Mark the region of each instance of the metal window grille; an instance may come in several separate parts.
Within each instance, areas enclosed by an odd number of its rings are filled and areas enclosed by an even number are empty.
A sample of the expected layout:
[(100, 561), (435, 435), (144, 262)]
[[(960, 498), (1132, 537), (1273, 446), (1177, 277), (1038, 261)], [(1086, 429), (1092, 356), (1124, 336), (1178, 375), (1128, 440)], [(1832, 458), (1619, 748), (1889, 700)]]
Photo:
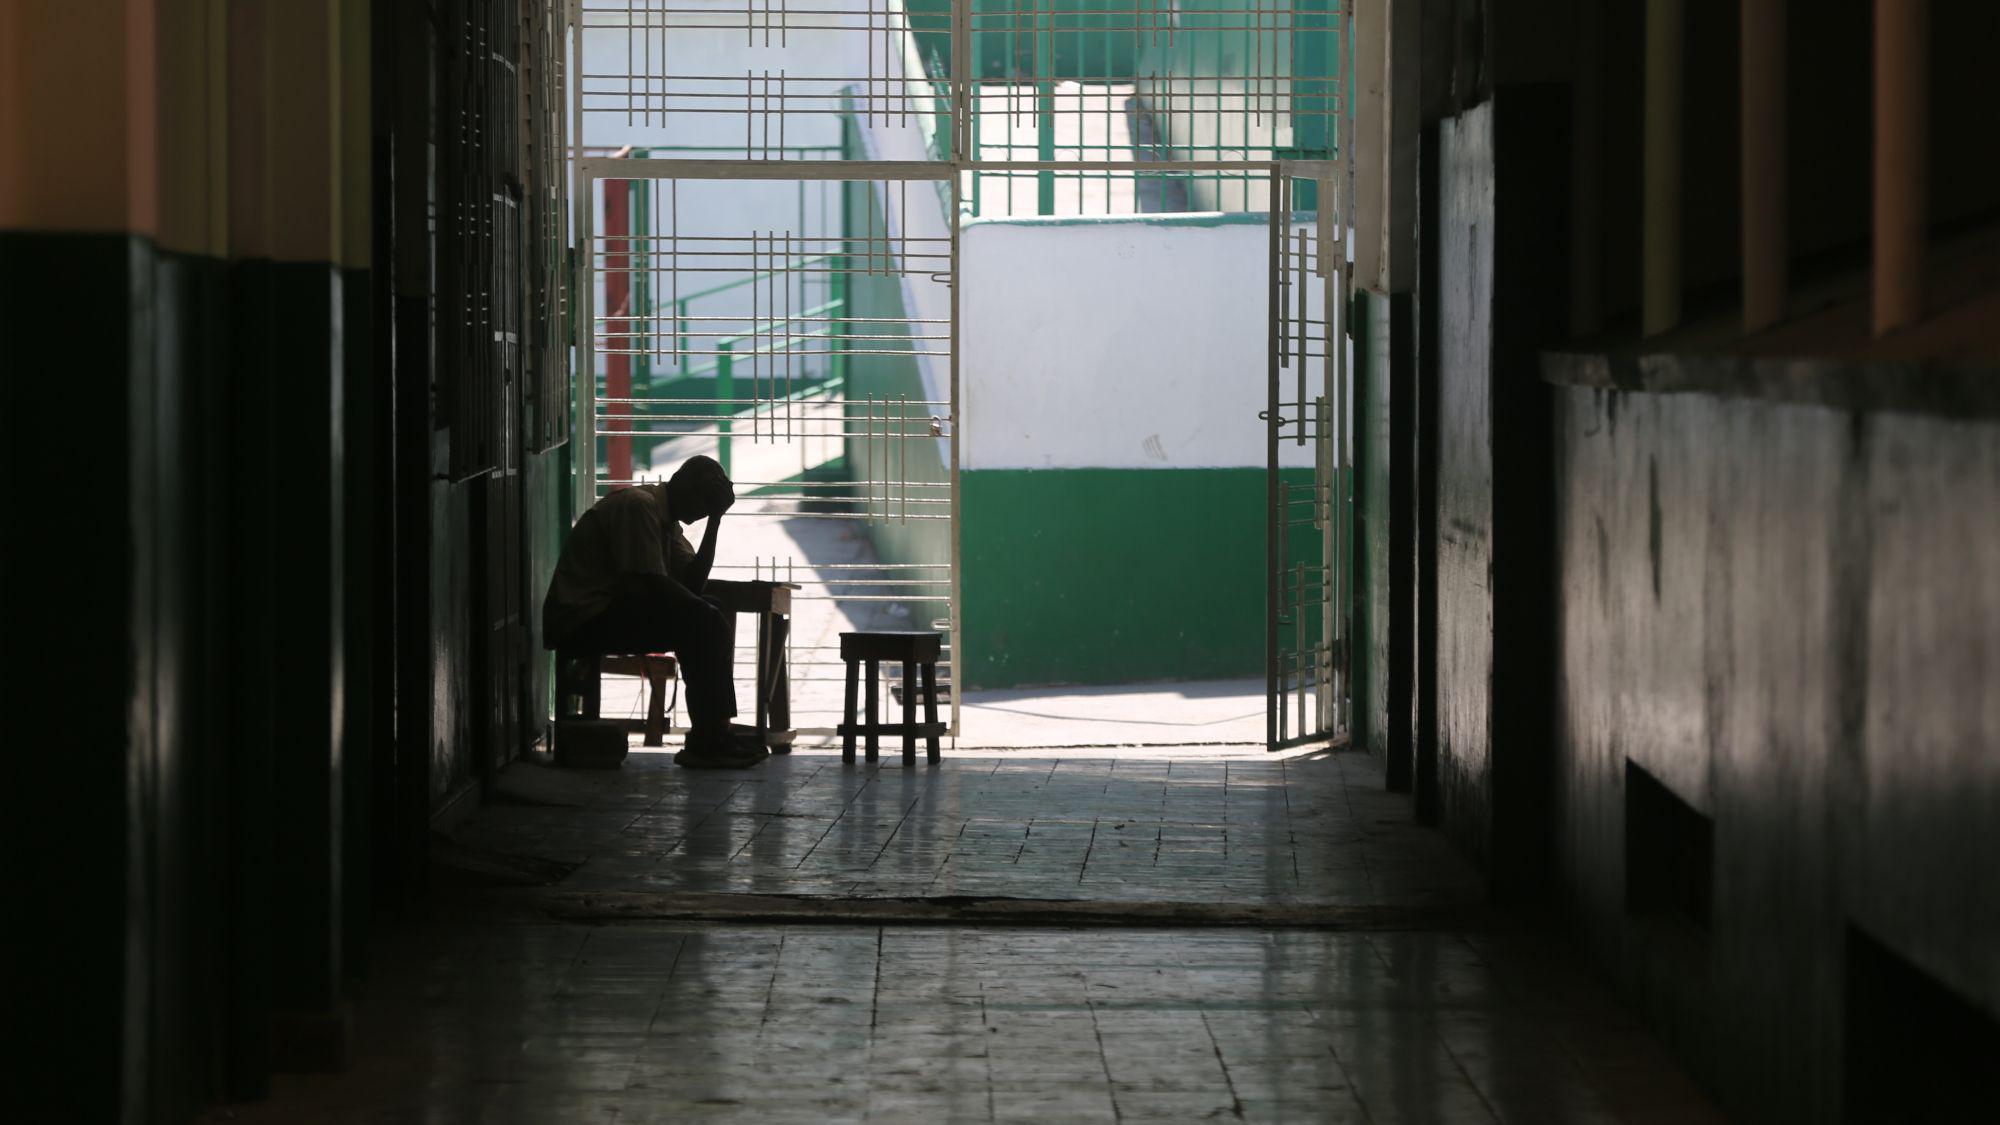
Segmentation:
[[(947, 634), (949, 662), (959, 658), (957, 298), (958, 230), (967, 218), (1232, 210), (1272, 214), (1270, 388), (1265, 405), (1271, 456), (1268, 622), (1272, 746), (1326, 736), (1346, 726), (1351, 547), (1350, 387), (1346, 367), (1343, 121), (1350, 107), (1347, 14), (1338, 0), (909, 0), (572, 0), (572, 230), (579, 249), (576, 436), (581, 506), (694, 450), (718, 452), (762, 498), (761, 517), (855, 523), (887, 536), (941, 529), (949, 551), (909, 564), (814, 564), (804, 596), (848, 604), (891, 603)], [(745, 567), (766, 576), (801, 578), (797, 559), (759, 559)], [(1311, 449), (1309, 474), (1282, 468), (1279, 447)], [(796, 669), (838, 668), (832, 653), (794, 651)], [(869, 373), (891, 367), (922, 373), (900, 384)], [(837, 449), (843, 476), (815, 478)]]
[[(1336, 165), (1280, 165), (1270, 184), (1278, 206), (1271, 211), (1270, 329), (1266, 421), (1268, 472), (1267, 619), (1267, 743), (1274, 748), (1325, 740), (1348, 730), (1351, 719), (1350, 667), (1353, 536), (1352, 384), (1349, 373), (1345, 223), (1333, 200), (1339, 197)], [(1310, 450), (1311, 470), (1287, 469), (1282, 455), (1286, 449)]]

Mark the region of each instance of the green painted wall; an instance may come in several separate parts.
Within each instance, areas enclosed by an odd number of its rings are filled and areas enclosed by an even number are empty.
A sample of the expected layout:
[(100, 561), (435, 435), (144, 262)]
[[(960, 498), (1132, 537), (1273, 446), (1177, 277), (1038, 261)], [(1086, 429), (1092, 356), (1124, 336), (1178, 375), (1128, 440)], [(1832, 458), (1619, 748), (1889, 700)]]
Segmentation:
[[(974, 61), (978, 76), (991, 80), (1032, 73), (1037, 21), (1053, 29), (1052, 74), (1056, 79), (1097, 80), (1147, 74), (1242, 75), (1262, 66), (1269, 73), (1273, 46), (1287, 59), (1296, 40), (1299, 65), (1291, 72), (1299, 76), (1328, 74), (1335, 47), (1336, 7), (1327, 0), (1300, 0), (1290, 15), (1269, 11), (1261, 17), (1268, 27), (1289, 19), (1300, 29), (1296, 37), (1265, 31), (1261, 60), (1254, 32), (1248, 29), (1260, 17), (1240, 0), (1180, 0), (1171, 9), (1137, 10), (1126, 0), (1071, 0), (1058, 11), (1023, 0), (974, 0)], [(949, 0), (907, 0), (906, 6), (922, 53), (940, 73), (949, 73)]]
[[(1038, 10), (1027, 0), (974, 0), (975, 70), (983, 79), (1004, 80), (1008, 74), (1032, 74), (1038, 16), (1044, 25), (1056, 28), (1051, 45), (1054, 74), (1057, 79), (1131, 75), (1139, 55), (1138, 38), (1129, 28), (1148, 16), (1135, 16), (1130, 0), (1070, 0), (1058, 12), (1045, 5)], [(922, 53), (938, 74), (950, 72), (949, 0), (908, 0), (906, 6)], [(1163, 13), (1158, 17), (1163, 28), (1168, 17)]]
[(1259, 469), (1191, 470), (1002, 470), (964, 473), (964, 588), (968, 684), (975, 687), (1233, 677), (1259, 674), (1263, 666), (1265, 473)]
[[(1213, 469), (973, 470), (962, 475), (966, 673), (968, 687), (1245, 677), (1263, 675), (1265, 633), (1266, 471), (1249, 467)], [(1310, 470), (1300, 470), (1294, 479), (1310, 480)]]

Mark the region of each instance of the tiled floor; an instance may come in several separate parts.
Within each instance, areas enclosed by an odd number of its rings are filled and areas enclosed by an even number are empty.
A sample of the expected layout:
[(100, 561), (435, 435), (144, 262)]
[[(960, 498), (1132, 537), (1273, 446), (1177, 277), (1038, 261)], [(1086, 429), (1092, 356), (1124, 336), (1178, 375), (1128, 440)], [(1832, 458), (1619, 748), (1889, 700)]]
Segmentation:
[(576, 866), (556, 886), (575, 891), (714, 892), (882, 897), (977, 896), (1098, 901), (1433, 906), (1478, 900), (1478, 879), (1437, 834), (1412, 824), (1404, 797), (1384, 792), (1380, 772), (1364, 754), (1338, 753), (1285, 760), (1160, 760), (1017, 755), (948, 757), (938, 765), (844, 765), (837, 755), (799, 753), (744, 771), (712, 772), (677, 770), (663, 754), (636, 754), (617, 772), (579, 773), (524, 763), (507, 772), (504, 800), (481, 811), (456, 833), (462, 847)]
[(1338, 1122), (1707, 1123), (1719, 1119), (1645, 1036), (1536, 942), (1502, 934), (823, 927), (744, 928), (651, 924), (614, 927), (552, 926), (436, 927), (403, 944), (379, 971), (356, 1035), (363, 1053), (348, 1076), (283, 1079), (273, 1102), (234, 1111), (242, 1122), (895, 1122)]
[[(521, 763), (439, 856), (477, 885), (441, 895), (435, 921), (384, 940), (357, 1012), (355, 1063), (346, 1075), (281, 1077), (270, 1102), (210, 1111), (211, 1123), (669, 1122), (1302, 1122), (1706, 1125), (1721, 1120), (1671, 1061), (1554, 945), (1479, 910), (1480, 882), (1435, 833), (1418, 827), (1363, 754), (1137, 759), (1027, 752), (950, 758), (939, 766), (844, 766), (836, 755), (798, 753), (737, 774), (678, 771), (664, 755), (635, 755), (624, 770), (590, 774)], [(929, 925), (716, 921), (586, 922), (542, 912), (552, 896), (654, 900), (668, 917), (696, 896), (757, 905), (800, 894), (891, 907), (911, 896), (943, 913)], [(1138, 928), (1127, 915), (1166, 903), (1246, 912), (1339, 905), (1392, 908), (1362, 928), (1222, 926)], [(956, 913), (968, 902), (1020, 912), (1023, 897), (1109, 910), (1101, 926), (1024, 925), (1018, 912), (988, 923)], [(1470, 911), (1467, 925), (1425, 910), (1443, 903)]]

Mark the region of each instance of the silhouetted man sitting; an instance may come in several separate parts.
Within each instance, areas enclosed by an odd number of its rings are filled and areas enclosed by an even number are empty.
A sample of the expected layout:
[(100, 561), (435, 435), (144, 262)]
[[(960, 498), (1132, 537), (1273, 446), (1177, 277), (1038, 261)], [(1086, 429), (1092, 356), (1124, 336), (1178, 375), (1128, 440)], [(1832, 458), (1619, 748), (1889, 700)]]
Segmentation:
[[(643, 484), (613, 492), (594, 505), (575, 525), (561, 554), (543, 606), (545, 643), (550, 647), (609, 653), (674, 653), (686, 687), (690, 729), (675, 762), (688, 767), (741, 768), (764, 759), (762, 745), (743, 745), (732, 739), (730, 721), (737, 713), (733, 681), (734, 616), (702, 596), (714, 558), (722, 515), (734, 504), (733, 486), (718, 462), (703, 455), (687, 460), (667, 482)], [(680, 527), (707, 519), (700, 550), (692, 548)]]

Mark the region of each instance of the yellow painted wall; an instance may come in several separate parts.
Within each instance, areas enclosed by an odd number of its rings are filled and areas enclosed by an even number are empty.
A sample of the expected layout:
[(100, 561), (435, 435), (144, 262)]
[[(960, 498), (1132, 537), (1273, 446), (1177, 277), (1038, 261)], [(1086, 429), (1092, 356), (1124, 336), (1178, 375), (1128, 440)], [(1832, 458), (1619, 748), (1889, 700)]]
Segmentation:
[(154, 238), (166, 249), (216, 257), (367, 266), (371, 239), (369, 105), (371, 0), (11, 0), (0, 8), (0, 230), (135, 233)]

